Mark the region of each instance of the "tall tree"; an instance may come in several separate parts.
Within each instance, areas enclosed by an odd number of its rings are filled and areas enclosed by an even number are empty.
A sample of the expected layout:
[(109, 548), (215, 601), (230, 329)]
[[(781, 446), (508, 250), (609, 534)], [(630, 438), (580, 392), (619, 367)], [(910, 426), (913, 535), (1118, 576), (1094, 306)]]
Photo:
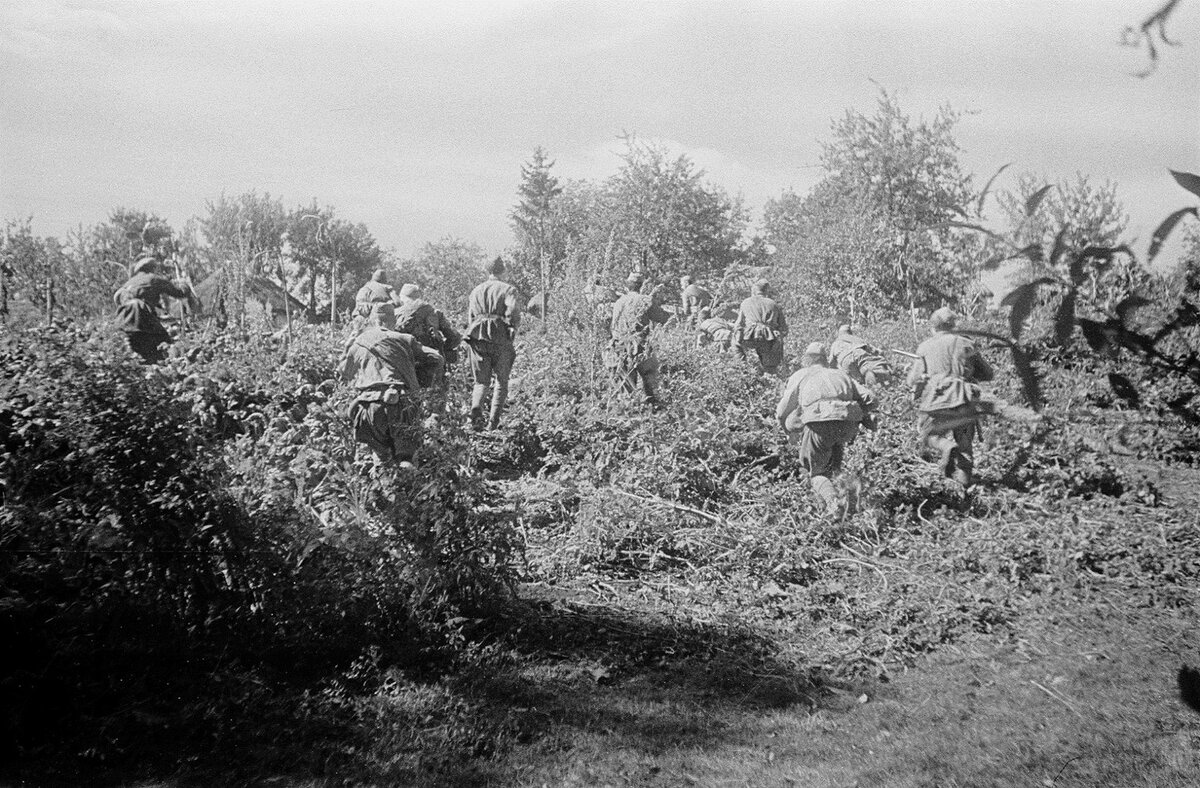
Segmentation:
[[(764, 215), (768, 241), (777, 247), (776, 264), (789, 271), (789, 281), (806, 283), (807, 291), (796, 295), (809, 306), (843, 304), (834, 312), (859, 312), (876, 316), (901, 313), (915, 306), (931, 307), (958, 300), (974, 277), (972, 258), (982, 242), (952, 225), (967, 218), (971, 197), (971, 177), (962, 170), (953, 131), (959, 115), (943, 107), (933, 120), (914, 119), (904, 112), (892, 95), (882, 90), (873, 116), (852, 109), (832, 125), (832, 138), (823, 145), (824, 177), (804, 199), (789, 191), (767, 204)], [(875, 284), (854, 306), (840, 290), (843, 278), (851, 282), (870, 282)], [(830, 259), (836, 259), (842, 276), (830, 277)]]
[(521, 166), (521, 181), (518, 187), (519, 201), (510, 214), (518, 246), (516, 253), (525, 268), (536, 270), (540, 289), (548, 289), (550, 280), (559, 272), (566, 253), (565, 237), (556, 221), (554, 203), (563, 190), (558, 181), (550, 172), (554, 162), (549, 159), (545, 150), (539, 146), (535, 149), (529, 162)]

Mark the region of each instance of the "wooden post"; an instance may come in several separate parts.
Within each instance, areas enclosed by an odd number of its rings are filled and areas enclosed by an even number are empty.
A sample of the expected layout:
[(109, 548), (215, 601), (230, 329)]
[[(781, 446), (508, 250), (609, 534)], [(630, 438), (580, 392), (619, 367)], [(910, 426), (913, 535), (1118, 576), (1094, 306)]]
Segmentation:
[(337, 261), (331, 258), (330, 263), (330, 323), (332, 327), (336, 327), (336, 292), (337, 270)]

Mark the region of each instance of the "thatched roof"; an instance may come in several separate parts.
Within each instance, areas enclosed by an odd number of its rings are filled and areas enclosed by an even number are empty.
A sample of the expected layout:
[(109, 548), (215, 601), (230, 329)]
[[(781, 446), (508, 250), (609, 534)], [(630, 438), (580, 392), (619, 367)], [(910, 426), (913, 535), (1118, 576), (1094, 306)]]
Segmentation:
[[(307, 308), (305, 304), (286, 292), (280, 285), (264, 277), (255, 276), (245, 279), (245, 290), (246, 298), (255, 300), (276, 313), (284, 313), (287, 309), (285, 301), (290, 302), (290, 308), (293, 313), (304, 312)], [(227, 290), (227, 277), (224, 272), (218, 271), (207, 278), (194, 289), (204, 305), (204, 311), (214, 310)]]

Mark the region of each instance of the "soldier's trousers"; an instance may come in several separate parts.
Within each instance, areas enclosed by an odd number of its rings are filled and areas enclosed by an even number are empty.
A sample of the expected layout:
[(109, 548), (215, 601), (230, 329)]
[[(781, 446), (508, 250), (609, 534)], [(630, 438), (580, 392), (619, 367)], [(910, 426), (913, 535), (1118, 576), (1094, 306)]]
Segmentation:
[(825, 506), (827, 513), (837, 513), (845, 503), (831, 479), (841, 471), (844, 455), (844, 445), (856, 437), (858, 429), (857, 423), (845, 421), (811, 422), (802, 426), (800, 437), (799, 456), (800, 463), (810, 474), (813, 492)]
[(973, 443), (976, 436), (979, 413), (971, 404), (956, 408), (920, 414), (918, 418), (918, 430), (923, 447), (937, 453), (940, 458), (940, 468), (944, 476), (953, 479), (968, 488), (973, 480)]
[(776, 373), (780, 371), (784, 361), (784, 345), (782, 337), (770, 340), (762, 339), (742, 339), (737, 346), (738, 357), (745, 358), (748, 350), (753, 349), (756, 353), (759, 364), (763, 371), (770, 373)]
[(652, 403), (658, 402), (657, 385), (661, 364), (648, 346), (641, 343), (632, 341), (624, 343), (615, 343), (609, 352), (610, 364), (623, 391), (630, 394), (637, 391), (639, 383), (646, 401)]
[(166, 359), (166, 349), (165, 345), (171, 342), (171, 336), (145, 332), (135, 331), (126, 334), (130, 349), (134, 352), (147, 364), (156, 364)]
[(499, 343), (480, 340), (474, 340), (468, 344), (468, 358), (474, 381), (471, 403), (471, 421), (477, 427), (482, 426), (483, 416), (483, 406), (489, 387), (493, 388), (488, 421), (488, 427), (493, 429), (497, 426), (502, 415), (507, 401), (509, 380), (516, 353), (512, 344), (507, 342)]
[(378, 462), (399, 461), (411, 461), (422, 442), (419, 412), (415, 402), (403, 396), (398, 403), (390, 404), (380, 401), (369, 401), (357, 400), (352, 404), (349, 412), (356, 440), (369, 448)]

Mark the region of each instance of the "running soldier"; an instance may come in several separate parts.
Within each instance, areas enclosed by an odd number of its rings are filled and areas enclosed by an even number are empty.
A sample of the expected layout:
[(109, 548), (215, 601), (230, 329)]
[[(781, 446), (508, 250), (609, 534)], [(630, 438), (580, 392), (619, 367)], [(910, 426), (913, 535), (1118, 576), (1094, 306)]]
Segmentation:
[(973, 444), (981, 415), (998, 411), (998, 403), (984, 398), (977, 383), (991, 381), (995, 374), (971, 339), (956, 332), (958, 317), (951, 309), (944, 307), (935, 311), (930, 319), (933, 335), (920, 344), (908, 377), (918, 404), (918, 427), (922, 448), (939, 454), (941, 473), (968, 488), (973, 480)]
[(693, 276), (685, 275), (680, 279), (681, 293), (681, 307), (680, 316), (682, 321), (691, 328), (696, 328), (700, 322), (700, 311), (711, 308), (713, 301), (713, 294), (701, 285), (694, 282)]
[(458, 357), (458, 349), (462, 341), (462, 336), (452, 325), (443, 312), (421, 298), (422, 291), (419, 285), (407, 282), (399, 291), (399, 304), (395, 310), (396, 330), (402, 333), (410, 334), (423, 345), (438, 351), (443, 356), (447, 370), (456, 364)]
[(653, 324), (664, 324), (670, 317), (662, 307), (662, 290), (657, 288), (649, 295), (639, 292), (643, 282), (640, 275), (631, 274), (627, 282), (630, 290), (613, 304), (611, 326), (612, 339), (608, 364), (612, 368), (623, 390), (629, 393), (635, 392), (640, 381), (645, 402), (654, 406), (660, 405), (657, 387), (660, 364), (648, 339)]
[(731, 349), (734, 327), (734, 323), (720, 316), (713, 316), (709, 307), (700, 310), (698, 316), (697, 347), (702, 347), (712, 344), (722, 353), (727, 352)]
[(364, 319), (370, 317), (374, 306), (381, 303), (395, 304), (397, 300), (393, 288), (387, 283), (386, 272), (382, 269), (376, 269), (367, 283), (357, 291), (355, 298), (355, 316)]
[(368, 448), (375, 466), (396, 461), (401, 468), (411, 468), (413, 457), (422, 444), (421, 407), (416, 395), (424, 380), (435, 380), (441, 375), (442, 357), (434, 350), (421, 345), (413, 336), (393, 330), (394, 314), (391, 304), (378, 304), (372, 311), (367, 328), (349, 341), (339, 366), (339, 373), (344, 381), (352, 381), (358, 393), (349, 410), (356, 440)]
[(748, 348), (756, 352), (760, 367), (763, 371), (774, 374), (778, 373), (784, 362), (784, 338), (788, 332), (786, 320), (780, 307), (769, 295), (771, 288), (766, 280), (758, 280), (752, 287), (752, 295), (741, 303), (734, 325), (733, 344), (740, 358), (745, 358)]
[(840, 517), (843, 513), (852, 514), (857, 504), (858, 480), (852, 476), (840, 491), (835, 479), (842, 469), (845, 445), (855, 440), (860, 424), (874, 429), (874, 422), (870, 412), (874, 405), (873, 394), (841, 371), (827, 367), (827, 349), (820, 343), (811, 343), (801, 357), (801, 368), (790, 376), (776, 411), (776, 417), (780, 425), (789, 435), (789, 441), (798, 440), (800, 464), (809, 472), (814, 495), (824, 504), (826, 516)]
[(129, 347), (147, 364), (156, 364), (166, 357), (165, 349), (160, 346), (174, 342), (157, 313), (163, 306), (162, 297), (187, 298), (192, 311), (199, 311), (199, 305), (189, 285), (181, 280), (172, 280), (160, 273), (160, 261), (155, 253), (145, 253), (134, 264), (131, 277), (114, 293), (114, 300), (117, 305), (117, 316), (127, 337)]
[(891, 378), (891, 370), (879, 350), (852, 333), (849, 325), (839, 326), (837, 337), (830, 346), (830, 362), (853, 379), (870, 387), (886, 384)]
[(506, 270), (503, 260), (499, 256), (485, 266), (489, 279), (476, 287), (469, 296), (468, 309), (468, 326), (464, 339), (468, 347), (468, 357), (474, 380), (471, 402), (470, 417), (472, 428), (479, 429), (484, 426), (483, 405), (490, 386), (492, 390), (490, 411), (486, 423), (488, 429), (495, 429), (498, 425), (507, 401), (509, 379), (515, 358), (514, 338), (520, 324), (521, 306), (517, 289), (500, 278)]

